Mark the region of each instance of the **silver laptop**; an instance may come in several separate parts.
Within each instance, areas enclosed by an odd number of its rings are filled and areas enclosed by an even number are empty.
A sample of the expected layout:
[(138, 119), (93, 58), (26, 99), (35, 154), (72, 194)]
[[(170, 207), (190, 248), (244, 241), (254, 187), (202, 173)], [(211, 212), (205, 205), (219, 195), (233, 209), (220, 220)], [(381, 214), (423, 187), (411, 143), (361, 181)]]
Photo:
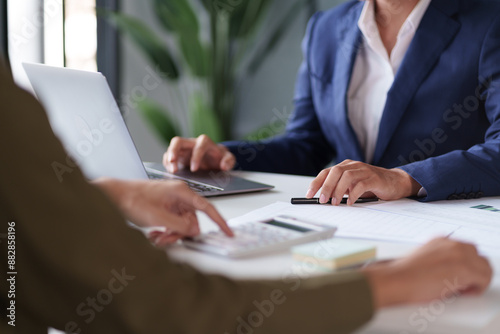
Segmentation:
[(105, 78), (101, 73), (81, 71), (38, 64), (23, 63), (23, 65), (35, 92), (41, 102), (45, 107), (53, 130), (60, 139), (71, 157), (75, 160), (88, 178), (110, 177), (122, 179), (176, 179), (185, 181), (193, 190), (206, 197), (268, 190), (274, 186), (258, 183), (234, 176), (227, 172), (213, 171), (196, 172), (182, 171), (174, 175), (166, 172), (161, 164), (149, 163), (143, 164)]

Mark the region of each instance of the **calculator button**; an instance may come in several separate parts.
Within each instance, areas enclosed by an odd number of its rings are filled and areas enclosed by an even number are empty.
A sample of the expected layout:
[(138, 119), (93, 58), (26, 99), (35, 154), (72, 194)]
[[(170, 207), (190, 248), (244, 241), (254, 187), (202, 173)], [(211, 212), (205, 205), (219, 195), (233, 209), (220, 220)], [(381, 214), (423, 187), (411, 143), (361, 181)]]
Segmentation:
[(240, 254), (242, 251), (250, 253), (255, 249), (264, 248), (271, 248), (275, 245), (279, 247), (283, 243), (295, 240), (302, 237), (304, 234), (299, 232), (258, 222), (248, 222), (232, 227), (235, 237), (230, 238), (220, 231), (212, 231), (195, 239), (199, 242), (211, 247), (216, 248), (230, 254)]

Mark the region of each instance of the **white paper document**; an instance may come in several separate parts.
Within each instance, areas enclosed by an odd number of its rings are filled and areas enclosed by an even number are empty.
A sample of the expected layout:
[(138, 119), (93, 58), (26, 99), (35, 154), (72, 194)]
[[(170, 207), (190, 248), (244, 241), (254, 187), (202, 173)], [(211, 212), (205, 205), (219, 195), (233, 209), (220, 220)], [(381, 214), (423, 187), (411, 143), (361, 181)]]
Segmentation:
[[(385, 202), (369, 207), (372, 209), (407, 216), (434, 220), (476, 228), (480, 228), (487, 229), (491, 228), (496, 229), (500, 227), (500, 199), (493, 198), (482, 199), (455, 201), (443, 201), (423, 203), (412, 200), (406, 199), (390, 202)], [(490, 211), (495, 209), (499, 211)]]
[(279, 215), (289, 215), (339, 227), (336, 236), (412, 242), (415, 243), (422, 243), (434, 237), (441, 236), (448, 236), (458, 228), (455, 225), (427, 220), (419, 218), (413, 218), (385, 212), (369, 210), (362, 207), (350, 207), (344, 206), (338, 207), (327, 205), (294, 205), (282, 202), (277, 202), (261, 209), (256, 210), (238, 218), (231, 220), (231, 224), (246, 221), (267, 219)]
[(476, 244), (482, 253), (489, 256), (500, 257), (500, 208), (500, 199), (482, 199), (465, 201), (446, 201), (431, 203), (422, 203), (411, 200), (405, 200), (390, 202), (368, 203), (351, 207), (345, 206), (317, 205), (294, 205), (283, 202), (278, 202), (231, 220), (232, 225), (245, 221), (266, 219), (278, 215), (289, 215), (320, 222), (338, 227), (337, 236), (417, 243), (424, 243), (435, 237), (446, 236)]
[(370, 207), (371, 210), (378, 210), (403, 216), (416, 217), (428, 220), (438, 221), (457, 226), (457, 228), (451, 235), (452, 238), (473, 243), (477, 245), (482, 254), (492, 257), (500, 257), (500, 198), (483, 198), (471, 200), (444, 201), (425, 203), (409, 200), (403, 200), (391, 202), (385, 202)]

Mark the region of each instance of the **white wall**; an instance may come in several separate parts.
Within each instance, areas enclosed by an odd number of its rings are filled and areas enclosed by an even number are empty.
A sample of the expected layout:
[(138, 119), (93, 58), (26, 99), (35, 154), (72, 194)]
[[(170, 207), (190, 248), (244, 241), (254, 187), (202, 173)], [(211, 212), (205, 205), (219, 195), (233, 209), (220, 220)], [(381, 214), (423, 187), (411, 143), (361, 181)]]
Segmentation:
[[(302, 59), (300, 45), (304, 34), (307, 21), (305, 12), (292, 26), (279, 48), (268, 59), (255, 76), (244, 79), (240, 87), (239, 107), (235, 114), (235, 126), (234, 133), (236, 137), (241, 137), (250, 133), (259, 128), (268, 124), (275, 114), (272, 109), (278, 109), (282, 114), (284, 109), (289, 114), (292, 109), (292, 100), (296, 73)], [(143, 80), (148, 74), (148, 64), (137, 50), (129, 41), (125, 40), (122, 49), (122, 92), (121, 105), (127, 105), (126, 101), (141, 89)], [(162, 154), (166, 148), (155, 136), (132, 108), (126, 107), (125, 118), (143, 160), (152, 161), (161, 161)], [(122, 0), (122, 10), (128, 14), (138, 17), (157, 26), (148, 1)], [(270, 13), (268, 25), (277, 22), (284, 13), (283, 6), (290, 6), (291, 0), (279, 0)], [(148, 92), (149, 96), (159, 101), (165, 101), (165, 85)], [(332, 7), (343, 0), (320, 0), (320, 9)]]

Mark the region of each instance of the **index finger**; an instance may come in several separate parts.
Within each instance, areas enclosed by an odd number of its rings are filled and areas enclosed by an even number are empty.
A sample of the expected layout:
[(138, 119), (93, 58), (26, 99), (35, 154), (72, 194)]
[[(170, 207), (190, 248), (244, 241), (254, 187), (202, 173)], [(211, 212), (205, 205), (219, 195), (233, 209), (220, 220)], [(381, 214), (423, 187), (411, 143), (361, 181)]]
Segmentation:
[(207, 202), (209, 206), (206, 206), (202, 209), (199, 210), (202, 211), (214, 221), (228, 237), (234, 237), (234, 234), (230, 227), (227, 225), (226, 221), (215, 208), (213, 205)]
[[(325, 184), (325, 182), (332, 182), (332, 174), (336, 174), (337, 176), (336, 180), (335, 180), (334, 184), (336, 184), (341, 175), (338, 173), (338, 169), (343, 166), (348, 165), (354, 162), (354, 161), (348, 159), (332, 167), (328, 168), (322, 170), (311, 183), (307, 192), (306, 197), (311, 199)], [(327, 195), (330, 197), (330, 194)], [(330, 193), (334, 191), (332, 190)]]
[(227, 236), (233, 237), (234, 233), (227, 224), (224, 218), (220, 214), (214, 206), (206, 199), (196, 194), (187, 188), (185, 192), (180, 192), (178, 193), (180, 197), (186, 204), (191, 205), (195, 209), (203, 212), (216, 223)]
[(191, 150), (194, 148), (195, 144), (193, 139), (189, 139), (178, 137), (174, 137), (171, 141), (169, 146), (163, 158), (163, 164), (167, 170), (173, 173), (177, 172), (178, 166), (177, 164), (179, 157), (181, 151), (186, 149)]
[(216, 144), (206, 135), (200, 135), (196, 140), (194, 146), (191, 159), (191, 164), (190, 169), (194, 172), (198, 170), (204, 157), (206, 153), (210, 148), (212, 146)]
[(318, 191), (322, 186), (326, 179), (330, 171), (330, 169), (325, 169), (321, 171), (311, 183), (307, 192), (306, 197), (308, 198), (312, 198)]

